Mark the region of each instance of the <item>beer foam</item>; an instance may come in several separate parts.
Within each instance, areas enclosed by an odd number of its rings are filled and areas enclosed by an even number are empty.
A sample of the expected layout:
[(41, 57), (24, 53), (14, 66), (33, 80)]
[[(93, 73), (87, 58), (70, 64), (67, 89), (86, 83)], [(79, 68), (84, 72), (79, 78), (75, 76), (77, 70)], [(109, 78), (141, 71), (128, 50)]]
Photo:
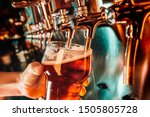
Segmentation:
[[(48, 60), (44, 59), (46, 60), (43, 59), (42, 64), (45, 65), (57, 65), (66, 63), (81, 59), (86, 57), (92, 54), (92, 49), (89, 50), (84, 52), (84, 51), (82, 46), (78, 47), (74, 47), (70, 50), (67, 50), (63, 48), (61, 50), (60, 49), (58, 53), (54, 55), (52, 56), (55, 56), (55, 57), (51, 57), (56, 59), (54, 60), (50, 60), (46, 59)], [(58, 55), (56, 56), (55, 55)]]

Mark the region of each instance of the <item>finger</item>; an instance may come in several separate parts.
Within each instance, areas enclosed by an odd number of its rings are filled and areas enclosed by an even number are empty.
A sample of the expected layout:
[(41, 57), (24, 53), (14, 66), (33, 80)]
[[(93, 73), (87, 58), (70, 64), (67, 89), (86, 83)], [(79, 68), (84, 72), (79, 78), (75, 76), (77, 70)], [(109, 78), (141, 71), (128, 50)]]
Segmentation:
[(89, 85), (89, 79), (87, 79), (81, 84), (86, 87)]
[(84, 96), (86, 94), (86, 90), (84, 86), (82, 86), (80, 92), (79, 91), (79, 96)]
[[(70, 87), (69, 86), (68, 92), (77, 93), (79, 93), (81, 89), (81, 84), (77, 83), (72, 84)], [(89, 80), (87, 78), (82, 84), (83, 87), (82, 88), (85, 86), (88, 86), (89, 82)], [(86, 88), (82, 89), (83, 90)], [(83, 91), (82, 93), (84, 93)]]
[(76, 83), (74, 84), (73, 84), (68, 88), (68, 92), (73, 93), (79, 93), (81, 88), (81, 84), (77, 83)]
[(81, 97), (77, 96), (78, 97), (67, 97), (66, 100), (81, 100)]
[(81, 97), (79, 96), (68, 96), (62, 99), (63, 100), (81, 100)]
[(36, 94), (40, 96), (45, 97), (46, 89), (46, 76), (43, 74), (42, 74), (39, 81), (38, 82), (36, 86)]
[(24, 92), (22, 89), (23, 93), (23, 95), (30, 98), (36, 99), (40, 97), (45, 97), (46, 85), (45, 83), (47, 82), (45, 81), (46, 79), (45, 75), (43, 73), (40, 77), (40, 78), (37, 83), (31, 86), (24, 84), (23, 85)]
[(43, 72), (43, 67), (40, 63), (36, 62), (32, 62), (34, 63), (29, 64), (25, 71), (22, 73), (22, 79), (20, 79), (24, 82), (23, 83), (30, 86), (33, 85), (38, 81), (39, 77)]

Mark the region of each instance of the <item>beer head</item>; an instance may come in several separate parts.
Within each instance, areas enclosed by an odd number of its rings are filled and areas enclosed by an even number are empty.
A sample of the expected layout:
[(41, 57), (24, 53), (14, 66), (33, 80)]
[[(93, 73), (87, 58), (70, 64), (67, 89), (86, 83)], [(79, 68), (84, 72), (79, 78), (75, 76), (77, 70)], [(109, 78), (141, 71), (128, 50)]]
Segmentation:
[(47, 46), (42, 60), (43, 65), (44, 63), (51, 64), (60, 64), (65, 63), (79, 59), (83, 58), (87, 56), (91, 55), (92, 51), (91, 49), (86, 51), (85, 53), (84, 50), (84, 46), (76, 44), (71, 44), (71, 47), (66, 49), (65, 46), (65, 44), (67, 43), (63, 42), (52, 41), (50, 45)]
[[(90, 49), (86, 51), (84, 51), (84, 46), (79, 45), (75, 44), (72, 44), (70, 49), (66, 49), (65, 47), (61, 47), (65, 45), (65, 43), (63, 42), (55, 42), (53, 43), (47, 47), (43, 57), (42, 64), (45, 66), (47, 74), (54, 76), (52, 77), (56, 77), (60, 76), (64, 78), (65, 77), (73, 77), (71, 78), (75, 80), (82, 79), (83, 79), (83, 77), (87, 77), (89, 74), (91, 67), (91, 58), (92, 50)], [(86, 73), (86, 76), (85, 75)]]

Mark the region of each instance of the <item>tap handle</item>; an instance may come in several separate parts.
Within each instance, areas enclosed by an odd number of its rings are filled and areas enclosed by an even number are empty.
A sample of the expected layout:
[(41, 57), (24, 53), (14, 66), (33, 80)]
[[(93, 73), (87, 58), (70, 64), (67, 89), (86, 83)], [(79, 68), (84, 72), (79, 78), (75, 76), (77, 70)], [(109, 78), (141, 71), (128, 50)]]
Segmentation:
[(76, 0), (76, 1), (78, 7), (85, 6), (85, 0)]

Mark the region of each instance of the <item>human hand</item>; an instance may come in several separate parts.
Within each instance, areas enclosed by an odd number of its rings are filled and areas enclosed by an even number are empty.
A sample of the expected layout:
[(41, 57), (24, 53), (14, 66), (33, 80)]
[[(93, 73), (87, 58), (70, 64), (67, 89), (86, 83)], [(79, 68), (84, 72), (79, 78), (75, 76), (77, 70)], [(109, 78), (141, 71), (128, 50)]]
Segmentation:
[(45, 96), (45, 92), (46, 88), (45, 89), (46, 83), (46, 78), (44, 76), (44, 71), (43, 67), (40, 63), (36, 62), (32, 62), (34, 63), (30, 63), (21, 75), (19, 81), (19, 87), (22, 94), (23, 95), (27, 97), (35, 99), (40, 97), (44, 97)]
[[(30, 98), (36, 99), (41, 97), (45, 97), (46, 89), (46, 76), (44, 74), (44, 70), (43, 66), (39, 63), (38, 62), (34, 62), (30, 64), (29, 64), (25, 70), (21, 75), (19, 81), (19, 88), (22, 94), (22, 95), (26, 96)], [(69, 87), (67, 97), (63, 100), (76, 100), (81, 99), (80, 96), (84, 96), (86, 93), (85, 85), (86, 87), (88, 84), (88, 80), (87, 80), (82, 83), (83, 84), (75, 83), (73, 84)]]
[(68, 90), (68, 93), (65, 99), (64, 97), (63, 100), (81, 100), (81, 97), (85, 95), (86, 93), (86, 88), (84, 87), (87, 87), (89, 83), (89, 81), (87, 78), (82, 84), (78, 83), (75, 83), (70, 86)]

